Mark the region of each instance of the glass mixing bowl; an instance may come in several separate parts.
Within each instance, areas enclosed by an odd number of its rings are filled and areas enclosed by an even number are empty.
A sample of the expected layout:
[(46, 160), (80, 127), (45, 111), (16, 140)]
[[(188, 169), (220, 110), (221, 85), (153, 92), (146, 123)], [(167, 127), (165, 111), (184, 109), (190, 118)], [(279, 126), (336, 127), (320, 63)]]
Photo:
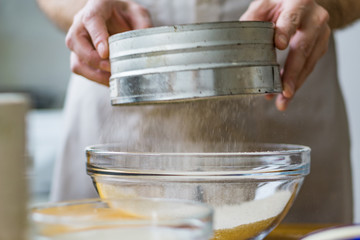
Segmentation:
[(356, 224), (358, 225), (351, 225), (334, 227), (316, 231), (312, 233), (311, 233), (300, 239), (303, 240), (340, 240), (338, 239), (347, 240), (356, 240), (360, 239), (360, 224)]
[(135, 198), (131, 199), (94, 199), (63, 202), (45, 204), (32, 208), (30, 214), (32, 226), (32, 240), (111, 240), (120, 239), (135, 240), (208, 240), (212, 235), (212, 221), (213, 211), (210, 206), (201, 203), (182, 200), (152, 199), (140, 198)]
[(263, 239), (285, 216), (292, 204), (300, 188), (304, 178), (309, 173), (310, 163), (310, 148), (305, 146), (282, 144), (257, 144), (193, 143), (175, 145), (170, 143), (158, 144), (130, 145), (126, 143), (91, 146), (86, 149), (87, 159), (87, 172), (91, 177), (101, 198), (118, 197), (134, 198), (139, 197), (182, 199), (193, 200), (207, 203), (213, 206), (215, 210), (214, 221), (214, 239), (228, 240), (251, 239)]

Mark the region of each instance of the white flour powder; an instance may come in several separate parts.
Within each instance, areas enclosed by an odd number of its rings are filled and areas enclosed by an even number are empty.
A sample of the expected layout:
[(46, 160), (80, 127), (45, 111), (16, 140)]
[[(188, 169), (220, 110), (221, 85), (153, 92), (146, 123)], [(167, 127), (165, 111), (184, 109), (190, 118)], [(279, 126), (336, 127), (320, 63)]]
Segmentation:
[(222, 229), (227, 229), (236, 227), (242, 225), (256, 222), (268, 219), (276, 216), (280, 214), (283, 210), (291, 197), (291, 192), (287, 191), (281, 191), (274, 194), (266, 198), (254, 200), (252, 201), (243, 203), (239, 205), (228, 205), (217, 207), (215, 207), (214, 226), (215, 230)]

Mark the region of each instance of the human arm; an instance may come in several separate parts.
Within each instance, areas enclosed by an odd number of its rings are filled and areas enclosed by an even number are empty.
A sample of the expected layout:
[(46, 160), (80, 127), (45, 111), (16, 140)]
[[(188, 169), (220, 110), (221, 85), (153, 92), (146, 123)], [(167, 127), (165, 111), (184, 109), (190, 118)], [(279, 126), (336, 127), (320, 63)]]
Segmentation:
[(87, 0), (37, 0), (37, 3), (39, 7), (55, 25), (59, 27), (62, 31), (67, 32), (71, 25), (73, 21), (73, 19), (76, 13), (86, 4)]
[(313, 70), (318, 60), (324, 55), (327, 50), (331, 30), (330, 26), (334, 28), (344, 26), (360, 16), (359, 11), (355, 13), (347, 14), (346, 11), (350, 11), (350, 4), (354, 12), (359, 5), (359, 0), (280, 0), (254, 0), (251, 4), (246, 12), (241, 16), (241, 20), (252, 20), (271, 21), (276, 24), (275, 35), (275, 44), (277, 48), (281, 50), (289, 47), (289, 52), (283, 69), (281, 73), (283, 88), (283, 92), (276, 97), (276, 107), (281, 111), (285, 110), (296, 92), (303, 84), (308, 76)]

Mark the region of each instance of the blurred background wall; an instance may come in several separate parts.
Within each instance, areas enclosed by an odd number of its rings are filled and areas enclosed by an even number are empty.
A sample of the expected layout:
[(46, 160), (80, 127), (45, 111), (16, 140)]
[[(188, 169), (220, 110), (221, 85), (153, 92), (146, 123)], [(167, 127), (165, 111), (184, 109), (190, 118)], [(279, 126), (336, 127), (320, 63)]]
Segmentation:
[[(69, 52), (65, 46), (64, 41), (65, 34), (51, 24), (37, 7), (35, 0), (0, 0), (0, 92), (7, 92), (11, 91), (28, 93), (32, 97), (34, 109), (29, 113), (29, 156), (32, 161), (33, 169), (30, 173), (32, 191), (45, 200), (50, 187), (53, 163), (61, 133), (61, 110), (70, 73), (69, 66)], [(358, 93), (360, 86), (360, 77), (358, 73), (360, 66), (360, 48), (359, 44), (360, 36), (360, 21), (346, 29), (336, 32), (340, 79), (343, 90), (349, 116), (352, 144), (352, 152), (354, 176), (354, 182), (356, 209), (356, 221), (360, 223), (360, 111)]]
[(0, 0), (0, 92), (24, 92), (31, 97), (33, 110), (28, 115), (28, 154), (30, 169), (28, 178), (33, 196), (36, 201), (46, 201), (49, 192), (53, 166), (61, 134), (61, 120), (63, 103), (70, 74), (69, 63), (69, 52), (64, 43), (65, 35), (52, 24), (38, 8), (35, 0)]
[(9, 91), (23, 91), (31, 94), (35, 107), (40, 108), (60, 108), (62, 105), (70, 72), (69, 69), (69, 54), (64, 42), (64, 34), (54, 27), (46, 18), (38, 8), (35, 0), (0, 0), (0, 92)]

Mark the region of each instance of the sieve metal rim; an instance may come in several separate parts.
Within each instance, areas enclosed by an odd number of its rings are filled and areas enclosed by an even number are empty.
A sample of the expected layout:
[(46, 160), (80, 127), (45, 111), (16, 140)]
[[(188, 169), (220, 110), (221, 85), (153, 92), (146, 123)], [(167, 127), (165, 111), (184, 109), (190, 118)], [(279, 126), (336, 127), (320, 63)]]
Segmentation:
[(150, 35), (155, 34), (166, 33), (170, 31), (180, 32), (191, 31), (206, 29), (220, 29), (225, 27), (236, 28), (269, 28), (271, 29), (275, 27), (275, 24), (273, 22), (263, 21), (226, 21), (222, 22), (209, 22), (189, 24), (181, 24), (169, 26), (152, 27), (150, 28), (133, 30), (115, 34), (109, 37), (109, 43), (123, 39)]

